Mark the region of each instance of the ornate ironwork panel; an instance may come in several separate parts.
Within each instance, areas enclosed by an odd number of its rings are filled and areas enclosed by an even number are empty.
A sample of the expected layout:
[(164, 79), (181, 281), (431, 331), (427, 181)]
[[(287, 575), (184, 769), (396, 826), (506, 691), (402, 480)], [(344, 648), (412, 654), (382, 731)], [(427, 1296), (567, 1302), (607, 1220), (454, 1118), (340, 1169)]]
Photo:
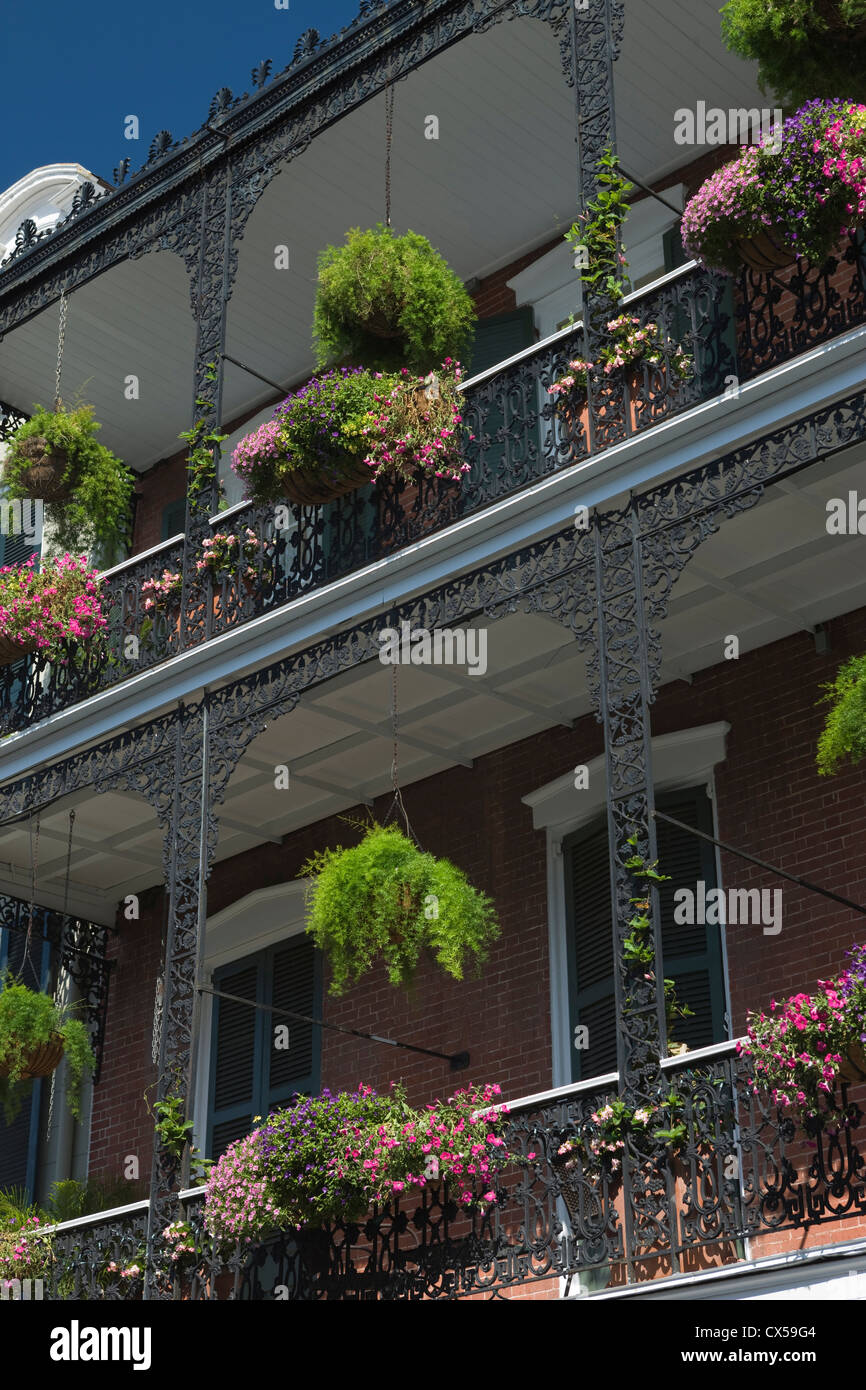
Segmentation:
[(47, 1248), (44, 1272), (44, 1297), (55, 1301), (84, 1300), (124, 1301), (142, 1298), (145, 1263), (145, 1244), (149, 1204), (144, 1201), (131, 1210), (83, 1219), (73, 1225), (66, 1223), (60, 1228), (45, 1228), (44, 1243)]

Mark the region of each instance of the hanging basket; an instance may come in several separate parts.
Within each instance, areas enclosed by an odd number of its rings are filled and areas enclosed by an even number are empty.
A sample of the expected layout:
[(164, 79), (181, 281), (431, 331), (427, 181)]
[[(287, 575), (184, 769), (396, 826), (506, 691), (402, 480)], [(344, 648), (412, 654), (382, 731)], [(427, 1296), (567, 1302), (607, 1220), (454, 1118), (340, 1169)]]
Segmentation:
[(756, 233), (749, 237), (736, 240), (735, 246), (738, 253), (749, 268), (760, 273), (767, 273), (793, 265), (797, 259), (796, 253), (790, 248), (779, 243), (773, 233), (767, 230)]
[(840, 1065), (839, 1076), (840, 1080), (850, 1085), (859, 1083), (866, 1080), (866, 1052), (861, 1042), (857, 1039), (849, 1045)]
[[(62, 1060), (64, 1051), (63, 1039), (60, 1034), (54, 1034), (49, 1041), (38, 1046), (29, 1054), (20, 1078), (23, 1081), (46, 1077), (54, 1072)], [(5, 1077), (9, 1075), (11, 1070), (11, 1063), (8, 1059), (0, 1062), (0, 1076)]]
[(294, 469), (284, 475), (282, 481), (283, 490), (289, 501), (302, 506), (322, 505), (360, 488), (370, 482), (370, 468), (359, 458), (353, 457), (341, 468), (308, 466)]
[(15, 445), (17, 454), (31, 460), (30, 466), (23, 470), (19, 476), (19, 483), (29, 499), (56, 502), (68, 500), (72, 492), (71, 483), (62, 481), (68, 465), (68, 455), (65, 450), (52, 447), (44, 436), (32, 436)]
[(5, 635), (0, 635), (0, 667), (11, 665), (21, 660), (26, 656), (37, 650), (37, 642), (31, 641), (20, 643)]

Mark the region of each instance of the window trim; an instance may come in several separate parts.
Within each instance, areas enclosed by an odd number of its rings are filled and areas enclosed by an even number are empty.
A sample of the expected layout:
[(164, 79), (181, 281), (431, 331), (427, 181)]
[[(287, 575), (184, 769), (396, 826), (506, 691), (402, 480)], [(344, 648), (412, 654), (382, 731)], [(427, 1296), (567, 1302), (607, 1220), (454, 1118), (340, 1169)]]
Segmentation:
[[(546, 848), (552, 1073), (552, 1088), (571, 1084), (571, 1046), (566, 897), (562, 839), (578, 831), (606, 810), (607, 798), (606, 762), (604, 753), (587, 763), (588, 788), (576, 791), (574, 770), (524, 796), (521, 801), (533, 811), (533, 829), (546, 831)], [(653, 787), (658, 792), (705, 784), (712, 808), (714, 837), (718, 838), (717, 815), (713, 768), (726, 760), (725, 741), (731, 727), (725, 720), (657, 736), (651, 740)], [(729, 970), (724, 926), (720, 927), (725, 1016), (730, 1033)], [(720, 855), (715, 849), (717, 884), (722, 887)]]

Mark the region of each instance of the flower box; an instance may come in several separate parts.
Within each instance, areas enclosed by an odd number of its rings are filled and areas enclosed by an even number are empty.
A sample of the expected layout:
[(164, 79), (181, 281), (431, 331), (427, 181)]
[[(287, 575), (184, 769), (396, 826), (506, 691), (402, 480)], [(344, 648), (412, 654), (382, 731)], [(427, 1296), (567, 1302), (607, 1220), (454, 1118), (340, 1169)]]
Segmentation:
[(285, 498), (299, 506), (321, 506), (382, 477), (401, 479), (412, 485), (420, 469), (430, 475), (458, 481), (470, 466), (462, 460), (460, 400), (457, 389), (461, 375), (460, 365), (447, 358), (437, 373), (421, 378), (406, 370), (385, 374), (358, 367), (340, 367), (310, 380), (278, 406), (273, 416), (240, 442), (232, 456), (233, 469), (245, 484), (249, 498), (259, 506)]

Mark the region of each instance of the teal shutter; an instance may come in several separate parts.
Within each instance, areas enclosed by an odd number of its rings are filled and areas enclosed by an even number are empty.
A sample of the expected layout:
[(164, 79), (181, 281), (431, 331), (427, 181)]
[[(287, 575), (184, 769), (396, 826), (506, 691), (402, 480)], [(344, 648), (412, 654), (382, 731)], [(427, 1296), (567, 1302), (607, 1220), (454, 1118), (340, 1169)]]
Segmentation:
[(586, 1027), (589, 1046), (581, 1051), (572, 1047), (574, 1081), (616, 1070), (617, 1058), (611, 908), (609, 872), (608, 830), (605, 820), (589, 831), (577, 834), (564, 842), (563, 853), (566, 875), (566, 912), (571, 1004), (571, 1040), (578, 1025)]
[(162, 512), (161, 525), (161, 540), (165, 541), (176, 535), (183, 534), (185, 530), (186, 516), (186, 499), (182, 498), (166, 505)]
[[(577, 1025), (588, 1028), (588, 1048), (572, 1050), (573, 1081), (616, 1070), (616, 1023), (607, 824), (598, 822), (563, 842), (566, 897), (567, 952), (569, 969), (571, 1038)], [(726, 1035), (725, 1002), (720, 927), (707, 925), (680, 926), (674, 923), (674, 893), (679, 887), (694, 890), (701, 879), (709, 890), (717, 885), (713, 847), (682, 829), (657, 821), (659, 869), (672, 877), (660, 890), (662, 929), (662, 966), (666, 977), (674, 979), (680, 1003), (688, 1004), (696, 1016), (676, 1023), (675, 1038), (693, 1049), (723, 1040)], [(659, 796), (657, 808), (695, 828), (712, 832), (711, 806), (704, 787), (698, 787)]]
[(507, 313), (478, 320), (475, 327), (474, 337), (466, 365), (466, 375), (476, 375), (494, 366), (532, 344), (535, 340), (533, 311), (531, 306), (525, 306)]
[[(531, 418), (538, 408), (533, 397), (525, 401), (523, 391), (516, 391), (519, 403), (513, 410), (506, 404), (504, 410), (497, 400), (488, 405), (479, 402), (478, 415), (471, 411), (465, 422), (468, 429), (477, 436), (478, 442), (471, 448), (470, 461), (479, 463), (467, 476), (469, 486), (478, 489), (486, 500), (494, 500), (516, 482), (531, 481), (533, 471), (527, 461), (539, 457), (539, 420)], [(526, 306), (514, 311), (477, 321), (466, 375), (477, 375), (532, 345), (535, 340), (534, 321), (532, 307)], [(496, 437), (504, 427), (510, 432), (507, 441)], [(528, 421), (524, 418), (527, 404), (532, 412)]]
[(681, 222), (677, 222), (674, 226), (663, 234), (664, 269), (667, 274), (687, 262), (687, 257), (682, 243)]
[[(304, 934), (214, 971), (214, 988), (250, 1001), (251, 1005), (214, 997), (209, 1105), (206, 1152), (214, 1158), (254, 1127), (254, 1118), (286, 1104), (295, 1093), (312, 1094), (318, 1093), (320, 1069), (320, 1029), (251, 1006), (253, 1002), (318, 1017), (321, 1012), (321, 960), (311, 941)], [(274, 1028), (284, 1024), (289, 1030), (289, 1047), (284, 1049), (274, 1048)]]
[[(677, 925), (674, 921), (674, 893), (679, 888), (697, 892), (696, 884), (702, 880), (708, 890), (717, 886), (715, 853), (712, 845), (658, 819), (656, 823), (658, 856), (661, 870), (670, 876), (670, 881), (660, 886), (660, 901), (662, 924), (662, 951), (664, 975), (674, 980), (679, 1000), (693, 1009), (695, 1017), (677, 1021), (674, 1031), (675, 1041), (687, 1043), (691, 1050), (725, 1039), (725, 1010), (720, 926), (707, 924)], [(713, 833), (711, 804), (704, 788), (695, 788), (681, 793), (671, 793), (659, 799), (658, 809), (695, 828), (709, 834)]]
[[(719, 393), (724, 388), (726, 376), (736, 372), (737, 356), (733, 289), (734, 277), (726, 277), (725, 285), (715, 306), (715, 314), (707, 318), (703, 339), (698, 342), (694, 358), (701, 399), (707, 399)], [(686, 263), (688, 258), (682, 244), (681, 221), (663, 234), (664, 260), (665, 271), (669, 272)], [(690, 318), (685, 308), (676, 312), (673, 331), (682, 342), (691, 331)]]

